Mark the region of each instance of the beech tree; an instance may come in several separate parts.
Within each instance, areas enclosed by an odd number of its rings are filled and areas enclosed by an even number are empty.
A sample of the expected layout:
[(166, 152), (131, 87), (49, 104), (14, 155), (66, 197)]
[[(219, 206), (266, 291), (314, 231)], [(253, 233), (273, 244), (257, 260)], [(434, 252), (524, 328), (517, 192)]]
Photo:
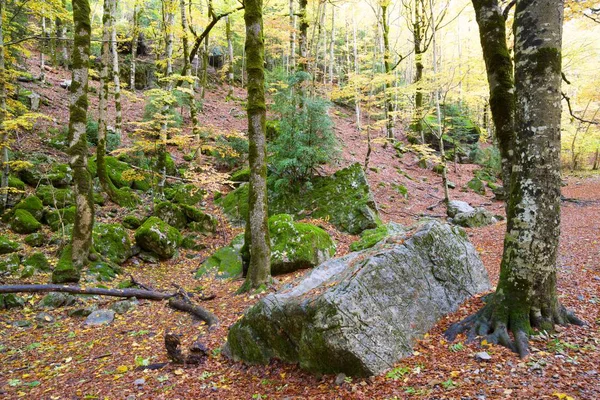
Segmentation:
[[(495, 293), (479, 312), (450, 327), (446, 333), (450, 340), (466, 330), (470, 339), (483, 334), (489, 342), (500, 343), (524, 356), (529, 353), (528, 338), (534, 328), (553, 332), (555, 326), (571, 323), (581, 325), (582, 321), (560, 303), (556, 289), (556, 263), (560, 230), (560, 191), (561, 65), (563, 6), (561, 0), (521, 0), (516, 3), (515, 18), (515, 139), (512, 148), (514, 156), (507, 210), (507, 226), (499, 281)], [(496, 10), (495, 19), (502, 27), (503, 20)], [(479, 16), (491, 17), (484, 11), (480, 10)], [(514, 340), (508, 335), (513, 334)]]
[(71, 282), (77, 282), (80, 277), (80, 271), (87, 263), (92, 243), (92, 233), (94, 221), (94, 206), (92, 192), (92, 180), (87, 168), (87, 147), (86, 128), (88, 105), (88, 70), (89, 66), (91, 26), (90, 21), (90, 8), (88, 0), (73, 0), (74, 39), (72, 53), (72, 76), (70, 106), (69, 129), (68, 133), (70, 164), (73, 171), (74, 190), (76, 203), (76, 212), (70, 247), (64, 250), (63, 257), (71, 257), (65, 264), (59, 263), (54, 270), (52, 278), (54, 283)]
[(246, 39), (245, 48), (247, 59), (246, 69), (248, 80), (247, 86), (248, 96), (247, 104), (250, 176), (249, 181), (249, 212), (245, 236), (250, 256), (249, 265), (245, 282), (239, 291), (245, 291), (258, 288), (270, 282), (270, 245), (268, 228), (267, 197), (266, 178), (267, 174), (266, 155), (266, 113), (264, 79), (264, 39), (262, 10), (263, 4), (262, 0), (246, 0), (244, 18), (246, 26)]

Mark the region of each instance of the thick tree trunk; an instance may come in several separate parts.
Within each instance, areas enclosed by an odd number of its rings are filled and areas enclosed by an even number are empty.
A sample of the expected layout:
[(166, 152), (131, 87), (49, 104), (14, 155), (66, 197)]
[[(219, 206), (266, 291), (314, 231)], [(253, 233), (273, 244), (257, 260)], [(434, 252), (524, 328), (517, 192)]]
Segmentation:
[[(183, 48), (183, 76), (191, 76), (191, 64), (189, 60), (189, 46), (188, 31), (189, 33), (188, 19), (186, 13), (185, 0), (180, 0), (181, 23), (183, 34), (182, 40)], [(192, 134), (199, 138), (199, 128), (198, 111), (195, 96), (195, 83), (190, 83), (188, 87), (190, 91), (189, 97), (190, 105), (189, 105), (192, 122)]]
[[(5, 52), (3, 31), (4, 27), (3, 24), (5, 12), (5, 0), (0, 0), (0, 125), (4, 123), (7, 115), (6, 94), (6, 82), (7, 76), (5, 66)], [(8, 134), (3, 128), (0, 132), (1, 160), (0, 169), (0, 186), (1, 202), (0, 207), (2, 210), (6, 209), (8, 202), (8, 189), (9, 167)]]
[(489, 103), (502, 161), (502, 176), (506, 191), (509, 192), (510, 175), (514, 157), (514, 141), (515, 137), (514, 116), (515, 106), (513, 70), (513, 64), (508, 49), (506, 38), (506, 26), (502, 11), (497, 0), (472, 0), (480, 33), (480, 40), (485, 61), (490, 94)]
[[(556, 291), (556, 262), (560, 230), (560, 184), (561, 59), (563, 5), (560, 0), (523, 0), (517, 3), (515, 14), (515, 93), (516, 97), (514, 158), (508, 203), (507, 224), (499, 283), (491, 301), (478, 313), (451, 327), (447, 333), (451, 339), (459, 332), (469, 330), (469, 336), (474, 337), (479, 334), (487, 334), (488, 341), (501, 343), (516, 351), (522, 356), (528, 354), (528, 336), (534, 327), (551, 332), (556, 324), (583, 323), (560, 304)], [(509, 337), (508, 330), (514, 334), (514, 341)]]
[(130, 80), (129, 84), (131, 92), (135, 90), (135, 86), (136, 78), (135, 80), (136, 70), (136, 62), (137, 52), (139, 33), (139, 13), (140, 15), (139, 4), (137, 0), (136, 0), (134, 4), (133, 18), (132, 25), (133, 23), (132, 36), (131, 63), (130, 68)]
[(72, 75), (70, 107), (69, 132), (68, 131), (70, 164), (73, 171), (74, 190), (76, 201), (76, 212), (70, 248), (72, 265), (63, 269), (56, 268), (53, 273), (53, 282), (59, 283), (79, 280), (81, 269), (87, 264), (89, 254), (92, 244), (92, 233), (94, 221), (94, 208), (92, 192), (92, 181), (87, 168), (87, 150), (86, 128), (88, 104), (88, 70), (89, 66), (91, 29), (90, 20), (90, 9), (88, 0), (73, 0), (74, 42), (72, 57)]
[(424, 0), (415, 0), (414, 8), (413, 31), (413, 36), (415, 59), (415, 74), (414, 81), (416, 85), (415, 104), (414, 128), (415, 132), (421, 140), (421, 143), (425, 143), (422, 118), (423, 118), (423, 90), (420, 85), (423, 78), (423, 73), (424, 67), (423, 63), (424, 45), (423, 41), (424, 37), (424, 23), (423, 19), (424, 9)]
[(116, 22), (117, 3), (116, 0), (110, 0), (110, 16), (111, 38), (112, 71), (114, 86), (115, 116), (115, 134), (121, 138), (122, 132), (122, 111), (120, 93), (120, 86), (119, 63), (117, 47)]
[(299, 70), (304, 72), (308, 72), (308, 30), (309, 26), (307, 12), (307, 8), (308, 0), (299, 0), (299, 15), (300, 19), (299, 34), (299, 43), (300, 59), (298, 60), (298, 64)]
[(270, 245), (267, 221), (266, 152), (266, 144), (265, 125), (266, 111), (264, 85), (264, 38), (262, 12), (263, 0), (246, 0), (245, 5), (246, 43), (248, 86), (247, 112), (248, 116), (249, 154), (250, 177), (249, 200), (249, 214), (247, 226), (249, 233), (250, 243), (249, 247), (250, 255), (249, 267), (245, 282), (240, 291), (258, 288), (270, 282)]

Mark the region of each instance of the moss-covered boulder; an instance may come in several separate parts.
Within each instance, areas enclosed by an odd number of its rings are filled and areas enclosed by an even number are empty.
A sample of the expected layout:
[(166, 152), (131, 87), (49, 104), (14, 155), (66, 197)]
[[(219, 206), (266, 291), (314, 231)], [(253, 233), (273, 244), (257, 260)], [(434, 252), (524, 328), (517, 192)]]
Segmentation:
[(72, 306), (77, 302), (77, 297), (71, 294), (64, 293), (60, 292), (50, 292), (39, 301), (37, 307), (42, 308), (56, 309), (56, 308)]
[(215, 233), (218, 223), (217, 219), (213, 216), (201, 210), (191, 206), (183, 205), (182, 204), (181, 208), (186, 216), (188, 223), (188, 228), (193, 231), (199, 233), (203, 234), (208, 235)]
[[(301, 192), (276, 192), (271, 188), (268, 193), (269, 211), (271, 215), (282, 214), (288, 214), (303, 218), (307, 217), (327, 219), (338, 228), (348, 233), (357, 234), (366, 229), (377, 228), (379, 220), (377, 213), (377, 208), (366, 177), (360, 164), (356, 163), (327, 177), (315, 177), (311, 183), (312, 185)], [(243, 225), (248, 213), (248, 185), (244, 184), (224, 197), (219, 201), (225, 212), (234, 224)]]
[(46, 181), (51, 185), (57, 188), (64, 188), (70, 185), (73, 179), (72, 168), (67, 164), (54, 164), (50, 169), (46, 175)]
[(199, 235), (195, 233), (191, 233), (184, 236), (183, 238), (180, 246), (185, 249), (198, 251), (206, 248), (206, 246), (202, 241), (202, 237)]
[(268, 222), (271, 241), (271, 271), (272, 275), (282, 274), (292, 272), (300, 269), (313, 267), (318, 265), (334, 256), (336, 251), (336, 245), (327, 232), (321, 228), (307, 223), (294, 222), (293, 217), (286, 214), (280, 214), (270, 217)]
[[(270, 217), (268, 222), (271, 248), (271, 275), (277, 275), (291, 272), (304, 268), (314, 267), (334, 256), (336, 249), (336, 245), (325, 230), (314, 225), (294, 221), (291, 215), (280, 214)], [(244, 234), (237, 236), (229, 245), (220, 249), (205, 261), (197, 271), (195, 276), (199, 277), (209, 272), (214, 273), (217, 278), (229, 278), (239, 275), (242, 271), (241, 249), (244, 243)]]
[(8, 187), (14, 188), (20, 190), (25, 190), (25, 183), (15, 175), (9, 175), (8, 182)]
[(123, 218), (123, 219), (122, 223), (125, 228), (134, 230), (138, 228), (142, 225), (143, 221), (144, 220), (138, 217), (139, 216), (132, 215), (128, 215)]
[(41, 224), (31, 213), (26, 210), (22, 209), (16, 209), (11, 221), (10, 226), (13, 231), (17, 233), (24, 234), (29, 234), (35, 232), (41, 228)]
[(93, 241), (94, 249), (106, 259), (117, 264), (121, 264), (127, 260), (131, 254), (131, 243), (128, 235), (124, 227), (120, 224), (110, 224), (98, 223), (94, 225), (93, 232)]
[(476, 208), (471, 211), (459, 213), (455, 215), (451, 221), (455, 224), (464, 227), (470, 227), (470, 228), (486, 226), (497, 222), (497, 220), (492, 213), (488, 211), (483, 208)]
[[(106, 156), (105, 159), (107, 174), (109, 178), (116, 187), (119, 188), (131, 187), (133, 184), (132, 180), (127, 179), (123, 175), (124, 172), (132, 169), (129, 164), (118, 160), (117, 158), (110, 156)], [(96, 158), (95, 156), (88, 159), (88, 169), (93, 177), (97, 175), (97, 167)]]
[(20, 308), (24, 307), (25, 303), (24, 299), (20, 297), (13, 293), (8, 293), (6, 294), (0, 294), (0, 309)]
[(350, 245), (350, 251), (358, 251), (370, 248), (388, 237), (396, 236), (404, 234), (406, 230), (403, 226), (394, 222), (391, 222), (387, 224), (378, 226), (377, 228), (363, 231), (359, 240)]
[(182, 239), (181, 234), (178, 230), (155, 216), (151, 216), (136, 230), (135, 235), (136, 243), (144, 250), (154, 253), (161, 259), (167, 259), (173, 257)]
[(61, 255), (53, 271), (52, 276), (52, 283), (63, 283), (78, 282), (80, 278), (80, 271), (74, 265), (72, 261), (72, 250), (71, 245), (67, 245), (62, 251)]
[(21, 247), (19, 243), (11, 240), (7, 237), (3, 235), (0, 235), (0, 254), (5, 254), (12, 253), (18, 251)]
[(42, 201), (43, 205), (52, 207), (57, 208), (64, 208), (70, 206), (74, 204), (74, 195), (71, 189), (67, 188), (62, 189), (60, 188), (55, 188), (49, 185), (40, 185), (36, 191), (36, 196)]
[(309, 272), (293, 284), (263, 298), (229, 329), (228, 340), (223, 352), (237, 361), (265, 364), (274, 359), (296, 364), (308, 371), (319, 373), (342, 373), (353, 376), (368, 376), (378, 374), (394, 365), (402, 358), (413, 354), (413, 345), (444, 316), (457, 310), (461, 303), (473, 295), (490, 289), (487, 272), (474, 247), (460, 228), (433, 221), (421, 226), (413, 235), (395, 243), (383, 243), (371, 249), (351, 253), (344, 257), (327, 261)]
[(28, 245), (32, 247), (40, 247), (44, 246), (47, 242), (47, 238), (45, 234), (41, 232), (37, 232), (30, 234), (25, 237), (24, 242)]
[(219, 249), (203, 262), (199, 269), (195, 272), (195, 277), (199, 278), (208, 273), (213, 273), (217, 279), (223, 279), (232, 278), (241, 275), (242, 271), (242, 262), (241, 251), (244, 241), (244, 235), (242, 234), (234, 238), (230, 245)]
[(58, 231), (62, 226), (66, 226), (74, 223), (76, 214), (76, 206), (71, 206), (66, 208), (58, 209), (54, 209), (50, 210), (45, 213), (44, 218), (45, 223), (49, 226), (52, 231)]
[(18, 271), (20, 264), (20, 256), (16, 253), (12, 253), (0, 257), (0, 275), (4, 274), (11, 275)]
[(26, 267), (30, 267), (37, 271), (41, 271), (45, 272), (50, 270), (50, 265), (44, 253), (40, 252), (35, 252), (30, 255), (24, 259), (23, 264)]
[(188, 205), (193, 206), (199, 203), (204, 197), (206, 193), (204, 190), (192, 184), (179, 184), (173, 186), (169, 188), (165, 188), (165, 195), (167, 199), (175, 203)]
[(480, 179), (476, 177), (472, 179), (467, 183), (467, 187), (474, 191), (476, 193), (481, 195), (485, 195), (486, 194), (486, 190), (484, 182)]
[(230, 177), (231, 182), (249, 182), (250, 172), (250, 171), (249, 167), (246, 167), (233, 172)]
[(100, 282), (105, 282), (112, 281), (121, 271), (116, 264), (102, 261), (95, 261), (90, 264), (86, 273), (88, 277)]
[(33, 215), (36, 220), (41, 221), (43, 217), (44, 211), (44, 207), (41, 200), (37, 196), (31, 195), (22, 200), (14, 206), (14, 210), (21, 209), (28, 211), (32, 215)]
[(169, 201), (165, 201), (159, 203), (154, 206), (154, 215), (168, 224), (178, 229), (182, 229), (186, 227), (187, 223), (187, 218), (185, 213), (179, 205)]

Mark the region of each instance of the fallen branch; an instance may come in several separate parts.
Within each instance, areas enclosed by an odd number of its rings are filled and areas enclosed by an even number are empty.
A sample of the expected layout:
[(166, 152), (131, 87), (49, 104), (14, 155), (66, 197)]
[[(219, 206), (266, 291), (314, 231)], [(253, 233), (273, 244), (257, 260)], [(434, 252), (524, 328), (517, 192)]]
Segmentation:
[(199, 306), (192, 303), (176, 297), (170, 297), (168, 304), (171, 308), (189, 313), (197, 317), (206, 322), (209, 327), (212, 327), (218, 325), (218, 318), (213, 314), (207, 310)]

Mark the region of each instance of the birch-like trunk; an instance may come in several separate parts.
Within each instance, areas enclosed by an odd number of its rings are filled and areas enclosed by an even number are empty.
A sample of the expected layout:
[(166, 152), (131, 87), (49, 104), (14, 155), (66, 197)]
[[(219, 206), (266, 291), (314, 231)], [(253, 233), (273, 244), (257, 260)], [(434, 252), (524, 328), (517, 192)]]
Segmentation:
[(229, 88), (227, 98), (233, 97), (234, 81), (234, 52), (232, 35), (231, 24), (231, 20), (228, 15), (226, 18), (226, 35), (228, 47), (228, 78)]
[(264, 38), (262, 12), (262, 0), (246, 0), (245, 5), (246, 43), (248, 86), (247, 113), (248, 117), (249, 153), (250, 179), (249, 185), (249, 211), (246, 236), (249, 240), (250, 261), (246, 280), (240, 291), (254, 289), (266, 285), (270, 282), (270, 242), (267, 221), (268, 217), (267, 206), (266, 167), (266, 140), (265, 127), (266, 111), (264, 85)]
[(299, 40), (300, 59), (298, 62), (299, 69), (304, 72), (308, 72), (308, 30), (309, 26), (307, 12), (307, 8), (308, 0), (299, 0), (299, 14), (300, 18), (299, 35)]
[[(191, 75), (191, 64), (189, 58), (189, 27), (185, 4), (185, 0), (180, 0), (181, 23), (183, 34), (182, 38), (183, 52), (183, 76)], [(189, 105), (192, 124), (192, 134), (199, 139), (200, 133), (199, 127), (198, 112), (195, 95), (195, 83), (192, 83), (187, 86), (190, 91), (189, 97), (190, 105)]]
[(117, 44), (116, 24), (117, 0), (110, 0), (110, 7), (111, 48), (112, 62), (112, 71), (114, 86), (115, 116), (115, 134), (122, 139), (122, 110), (120, 94), (120, 85), (119, 64)]
[(136, 0), (134, 4), (133, 18), (132, 25), (133, 23), (132, 36), (131, 63), (130, 68), (130, 80), (129, 84), (131, 92), (135, 90), (136, 74), (136, 63), (137, 51), (139, 36), (139, 13), (140, 13), (138, 0)]
[(295, 71), (296, 65), (296, 16), (294, 8), (294, 0), (289, 0), (289, 7), (290, 29), (290, 46), (288, 64), (288, 71), (291, 75)]

